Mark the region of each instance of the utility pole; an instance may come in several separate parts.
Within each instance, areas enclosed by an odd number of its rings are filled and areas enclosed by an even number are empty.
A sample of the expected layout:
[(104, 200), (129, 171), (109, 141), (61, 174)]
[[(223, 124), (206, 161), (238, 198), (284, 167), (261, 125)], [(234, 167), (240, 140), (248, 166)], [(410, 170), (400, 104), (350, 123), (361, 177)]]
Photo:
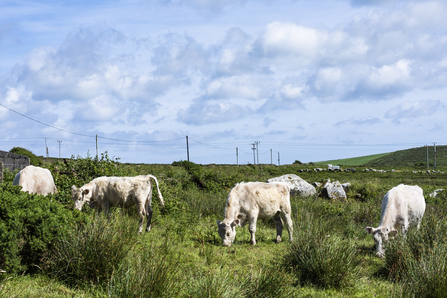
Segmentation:
[(273, 165), (272, 153), (272, 149), (270, 149), (271, 161), (271, 165)]
[(61, 142), (63, 142), (59, 140), (57, 141), (59, 144), (59, 158), (61, 158)]
[(430, 146), (426, 145), (425, 147), (426, 147), (427, 161), (427, 170), (429, 170), (429, 158), (428, 147)]
[(49, 157), (49, 153), (47, 143), (47, 138), (45, 138), (45, 143), (46, 157), (48, 158)]
[(255, 156), (256, 148), (256, 143), (252, 143), (249, 145), (251, 145), (254, 147), (252, 148), (253, 152), (254, 164), (256, 164), (256, 154)]
[(280, 154), (278, 151), (278, 167), (280, 164)]
[(189, 147), (188, 136), (186, 136), (186, 140), (187, 150), (187, 161), (189, 161)]
[(434, 168), (436, 171), (436, 144), (437, 143), (433, 142), (434, 146)]
[(237, 163), (237, 167), (239, 165), (238, 160), (238, 147), (236, 147), (236, 155)]
[(98, 151), (98, 136), (96, 133), (96, 159), (99, 160)]
[(257, 160), (257, 164), (259, 164), (259, 157), (258, 146), (260, 142), (259, 141), (255, 141), (256, 147)]

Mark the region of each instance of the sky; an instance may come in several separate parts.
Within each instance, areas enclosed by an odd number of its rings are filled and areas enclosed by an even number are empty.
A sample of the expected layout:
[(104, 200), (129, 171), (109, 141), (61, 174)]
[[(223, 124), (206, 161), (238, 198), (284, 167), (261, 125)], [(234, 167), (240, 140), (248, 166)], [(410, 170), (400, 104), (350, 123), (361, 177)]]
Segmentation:
[(199, 164), (290, 164), (298, 160), (304, 163), (377, 154), (418, 147), (446, 144), (447, 42), (447, 1), (355, 0), (148, 0), (67, 1), (53, 0), (1, 0), (0, 8), (0, 150), (8, 151), (14, 147), (23, 147), (40, 156), (56, 157), (95, 157), (97, 151), (125, 163), (167, 164), (186, 159)]

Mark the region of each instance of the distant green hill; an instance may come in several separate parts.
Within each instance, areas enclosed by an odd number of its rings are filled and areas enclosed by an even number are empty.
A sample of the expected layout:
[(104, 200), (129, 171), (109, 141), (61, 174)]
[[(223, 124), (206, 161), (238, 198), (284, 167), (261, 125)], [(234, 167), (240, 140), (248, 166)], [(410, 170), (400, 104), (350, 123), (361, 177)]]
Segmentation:
[[(379, 167), (379, 166), (398, 167), (413, 167), (422, 169), (426, 169), (427, 165), (427, 148), (423, 147), (409, 149), (397, 151), (390, 153), (386, 155), (370, 161), (366, 163), (366, 166)], [(447, 167), (447, 146), (436, 146), (436, 163), (437, 167)], [(434, 150), (433, 146), (428, 147), (429, 165), (430, 169), (434, 169)]]
[[(427, 169), (427, 149), (424, 147), (417, 147), (419, 148), (414, 148), (387, 153), (352, 158), (315, 162), (318, 165), (324, 165), (329, 164), (347, 166), (357, 166), (380, 167), (393, 167), (397, 168), (402, 167), (408, 167), (422, 169)], [(436, 149), (437, 153), (436, 162), (437, 167), (447, 167), (447, 146), (437, 146)], [(430, 169), (434, 169), (434, 150), (433, 146), (428, 147), (429, 161), (429, 165)]]
[(334, 160), (315, 162), (316, 165), (326, 165), (328, 164), (346, 166), (360, 166), (365, 164), (371, 161), (387, 155), (391, 153), (381, 153), (383, 154), (378, 154), (365, 156), (350, 158)]

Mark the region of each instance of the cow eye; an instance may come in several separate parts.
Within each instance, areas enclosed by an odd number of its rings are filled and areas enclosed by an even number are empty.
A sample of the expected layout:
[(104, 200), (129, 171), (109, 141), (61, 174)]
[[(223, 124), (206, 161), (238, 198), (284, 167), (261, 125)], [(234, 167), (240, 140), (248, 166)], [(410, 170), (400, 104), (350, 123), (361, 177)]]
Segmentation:
[(229, 231), (228, 233), (227, 231), (226, 236), (229, 237), (230, 235)]

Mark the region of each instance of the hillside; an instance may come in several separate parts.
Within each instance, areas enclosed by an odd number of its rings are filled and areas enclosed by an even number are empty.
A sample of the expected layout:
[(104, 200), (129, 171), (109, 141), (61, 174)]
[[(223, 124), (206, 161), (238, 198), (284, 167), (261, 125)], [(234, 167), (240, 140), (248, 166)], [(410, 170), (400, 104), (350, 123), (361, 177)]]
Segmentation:
[[(427, 149), (424, 147), (418, 147), (405, 150), (396, 151), (385, 155), (381, 157), (371, 160), (365, 164), (366, 166), (377, 167), (381, 166), (384, 167), (413, 167), (423, 169), (427, 169)], [(447, 167), (447, 146), (436, 146), (436, 163), (437, 167)], [(428, 149), (429, 163), (430, 169), (434, 169), (434, 149), (431, 145)]]
[(360, 166), (365, 164), (373, 160), (377, 159), (386, 155), (391, 154), (389, 153), (381, 153), (383, 154), (378, 154), (365, 156), (350, 158), (334, 160), (315, 162), (316, 165), (325, 165), (329, 164), (345, 166)]
[[(420, 169), (427, 169), (427, 149), (424, 147), (417, 147), (419, 148), (414, 148), (387, 153), (364, 156), (344, 159), (315, 162), (316, 165), (325, 165), (329, 164), (345, 166), (357, 166), (380, 167), (393, 167), (397, 168), (402, 167), (408, 167)], [(447, 167), (447, 146), (436, 146), (436, 162), (437, 168), (443, 167)], [(428, 147), (429, 165), (430, 169), (434, 170), (434, 150), (433, 146)]]

